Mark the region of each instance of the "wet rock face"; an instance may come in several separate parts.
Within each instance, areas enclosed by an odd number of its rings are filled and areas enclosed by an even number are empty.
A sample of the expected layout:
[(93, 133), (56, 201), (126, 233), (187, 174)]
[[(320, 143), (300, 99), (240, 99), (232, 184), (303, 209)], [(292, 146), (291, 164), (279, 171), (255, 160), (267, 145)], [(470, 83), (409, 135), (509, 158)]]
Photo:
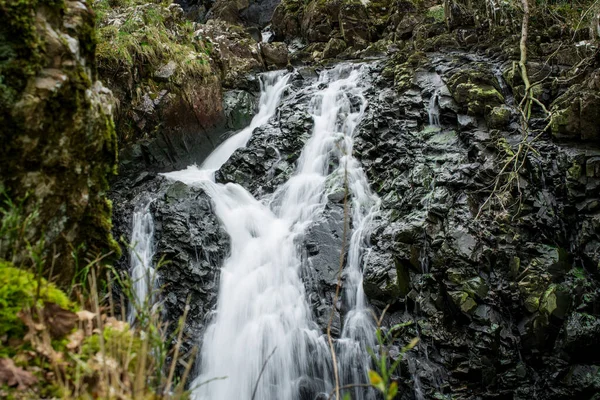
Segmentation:
[[(131, 237), (132, 215), (137, 205), (146, 199), (152, 199), (151, 211), (154, 223), (154, 264), (159, 266), (157, 286), (161, 287), (161, 302), (163, 306), (165, 318), (172, 330), (176, 327), (188, 304), (189, 308), (184, 331), (182, 346), (183, 359), (187, 360), (193, 348), (200, 345), (198, 341), (206, 326), (210, 321), (210, 312), (216, 304), (219, 281), (219, 271), (229, 251), (230, 242), (229, 237), (222, 227), (213, 211), (213, 205), (202, 189), (190, 187), (180, 182), (173, 182), (151, 173), (141, 173), (136, 179), (127, 182), (123, 181), (112, 189), (111, 197), (115, 203), (114, 215), (115, 223), (115, 234), (127, 239)], [(116, 266), (122, 271), (129, 272), (131, 255), (126, 254)]]
[(153, 212), (155, 220), (156, 261), (163, 260), (166, 264), (158, 270), (160, 282), (164, 287), (164, 301), (165, 311), (171, 321), (175, 321), (183, 315), (184, 309), (189, 300), (189, 311), (184, 333), (187, 339), (184, 344), (184, 351), (189, 352), (194, 345), (199, 345), (198, 340), (210, 319), (209, 313), (215, 305), (217, 299), (220, 268), (229, 251), (229, 237), (220, 224), (213, 211), (213, 206), (209, 197), (200, 189), (191, 188), (181, 182), (169, 183), (168, 189), (153, 203)]
[[(417, 335), (422, 341), (402, 364), (401, 380), (407, 400), (418, 386), (426, 399), (449, 395), (459, 398), (533, 398), (550, 399), (590, 397), (598, 390), (599, 355), (591, 343), (598, 331), (600, 296), (597, 267), (600, 261), (600, 190), (600, 151), (592, 146), (556, 143), (548, 135), (536, 139), (513, 184), (486, 203), (495, 179), (520, 140), (511, 93), (497, 72), (507, 68), (479, 56), (460, 53), (436, 54), (417, 53), (394, 66), (373, 63), (366, 77), (368, 108), (356, 135), (354, 151), (383, 203), (364, 264), (364, 290), (377, 313), (389, 304), (383, 328), (407, 322), (394, 345), (399, 349)], [(198, 303), (189, 332), (193, 336), (202, 330), (217, 292), (218, 261), (226, 257), (229, 244), (212, 213), (206, 195), (198, 190), (164, 183), (146, 173), (117, 189), (116, 204), (129, 204), (141, 189), (159, 194), (153, 208), (157, 226), (157, 255), (166, 254), (173, 262), (164, 279), (170, 284), (164, 298), (170, 315), (180, 315), (188, 291)], [(218, 183), (236, 182), (258, 197), (276, 202), (276, 189), (290, 177), (312, 128), (310, 96), (317, 88), (317, 72), (307, 67), (295, 72), (276, 115), (266, 125), (256, 129), (246, 147), (238, 150), (216, 175)], [(316, 322), (324, 329), (332, 306), (343, 226), (343, 197), (333, 193), (323, 215), (298, 245), (302, 253), (302, 277)], [(118, 229), (128, 230), (127, 211), (117, 207)], [(336, 309), (333, 330), (338, 335), (346, 309)], [(117, 201), (125, 190), (128, 201)]]
[[(32, 218), (32, 213), (38, 213), (27, 226), (28, 236), (2, 246), (0, 258), (12, 259), (16, 264), (28, 263), (27, 243), (33, 246), (42, 243), (42, 255), (54, 260), (53, 278), (64, 284), (70, 283), (75, 273), (76, 262), (72, 255), (73, 249), (79, 249), (78, 257), (92, 259), (101, 254), (120, 251), (111, 234), (111, 203), (106, 199), (107, 179), (116, 172), (116, 137), (112, 117), (115, 102), (111, 92), (97, 80), (96, 71), (94, 27), (94, 14), (86, 3), (57, 1), (41, 2), (31, 0), (2, 5), (0, 44), (3, 50), (0, 65), (0, 119), (2, 123), (0, 130), (1, 150), (0, 187), (16, 205), (27, 197), (23, 204), (22, 217)], [(12, 254), (4, 253), (12, 247), (19, 250)]]
[(307, 68), (295, 72), (289, 81), (290, 85), (274, 118), (266, 124), (261, 127), (256, 128), (247, 146), (236, 151), (216, 174), (217, 181), (222, 183), (229, 182), (235, 182), (246, 188), (256, 197), (261, 197), (272, 192), (287, 180), (294, 170), (296, 162), (304, 145), (310, 134), (313, 122), (309, 101), (310, 95), (316, 88), (309, 87), (316, 82), (317, 76), (314, 70)]
[[(516, 396), (527, 398), (534, 393), (545, 400), (593, 393), (598, 384), (598, 378), (581, 379), (584, 370), (597, 370), (600, 360), (597, 353), (588, 349), (585, 338), (597, 330), (599, 299), (596, 245), (599, 233), (593, 227), (597, 210), (586, 206), (599, 195), (593, 166), (599, 150), (553, 143), (547, 135), (535, 142), (536, 155), (528, 156), (520, 173), (519, 183), (502, 194), (512, 200), (480, 210), (490, 193), (490, 185), (504, 164), (496, 158), (517, 142), (510, 100), (492, 72), (501, 68), (473, 56), (451, 55), (429, 55), (398, 93), (383, 77), (374, 89), (379, 95), (370, 97), (368, 109), (354, 147), (382, 201), (381, 221), (371, 237), (373, 247), (365, 265), (364, 288), (373, 305), (380, 307), (390, 303), (385, 325), (414, 320), (414, 328), (405, 328), (399, 346), (418, 335), (421, 339), (418, 352), (405, 366), (417, 379), (427, 398), (445, 392), (461, 398)], [(440, 127), (429, 127), (431, 94), (438, 93)], [(475, 84), (463, 93), (459, 86), (464, 83)], [(481, 89), (494, 95), (473, 96)], [(556, 376), (574, 377), (557, 381)]]
[(230, 90), (225, 92), (223, 98), (223, 106), (228, 129), (233, 130), (239, 130), (249, 125), (253, 117), (257, 110), (257, 100), (255, 95), (247, 91), (241, 90)]

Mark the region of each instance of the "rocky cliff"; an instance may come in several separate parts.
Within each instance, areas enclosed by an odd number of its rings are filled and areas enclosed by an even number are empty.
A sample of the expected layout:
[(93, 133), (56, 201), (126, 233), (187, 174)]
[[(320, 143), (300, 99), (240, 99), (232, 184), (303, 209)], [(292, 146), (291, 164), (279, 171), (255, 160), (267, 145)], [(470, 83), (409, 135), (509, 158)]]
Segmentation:
[(2, 139), (0, 175), (0, 187), (6, 200), (19, 207), (2, 207), (16, 210), (13, 221), (3, 217), (3, 224), (12, 230), (0, 248), (0, 257), (11, 259), (18, 264), (31, 264), (31, 247), (40, 258), (45, 257), (55, 268), (46, 268), (46, 274), (55, 276), (64, 283), (70, 281), (76, 273), (77, 259), (92, 258), (104, 254), (120, 255), (120, 249), (111, 236), (111, 203), (106, 196), (109, 177), (116, 173), (117, 141), (112, 118), (114, 102), (111, 92), (98, 81), (95, 58), (96, 42), (94, 15), (86, 2), (44, 1), (8, 1), (0, 2), (0, 134)]
[[(401, 398), (516, 399), (537, 397), (542, 399), (595, 398), (600, 390), (600, 355), (593, 344), (600, 333), (599, 247), (600, 243), (598, 167), (600, 156), (596, 118), (598, 62), (595, 30), (575, 24), (568, 9), (539, 7), (532, 13), (526, 77), (519, 68), (520, 13), (519, 8), (490, 10), (482, 3), (368, 2), (282, 1), (275, 9), (271, 23), (276, 39), (287, 43), (290, 61), (298, 67), (275, 118), (256, 130), (246, 148), (238, 150), (216, 175), (218, 183), (236, 182), (258, 197), (268, 195), (289, 178), (313, 123), (309, 112), (311, 85), (315, 85), (319, 70), (340, 59), (369, 61), (365, 82), (368, 107), (359, 129), (354, 149), (383, 205), (371, 239), (372, 249), (364, 265), (364, 291), (378, 315), (389, 305), (383, 324), (385, 329), (401, 323), (405, 326), (394, 344), (396, 352), (416, 335), (421, 341), (402, 363), (398, 379), (402, 383)], [(170, 316), (182, 315), (187, 292), (194, 301), (185, 349), (192, 347), (210, 316), (216, 297), (219, 264), (229, 251), (228, 238), (220, 228), (206, 193), (144, 172), (116, 181), (113, 196), (120, 204), (117, 214), (119, 234), (126, 235), (131, 225), (130, 215), (141, 195), (150, 192), (156, 199), (152, 209), (157, 222), (155, 259), (167, 258), (165, 303)], [(303, 278), (315, 320), (325, 329), (335, 290), (335, 271), (342, 242), (343, 195), (332, 193), (321, 221), (310, 228), (299, 247), (308, 272)], [(214, 14), (239, 23), (246, 4), (214, 2)], [(524, 117), (525, 77), (533, 81), (536, 102)], [(337, 336), (346, 310), (338, 309), (332, 330)], [(239, 93), (256, 93), (256, 88), (238, 87)], [(519, 18), (507, 18), (513, 11)]]

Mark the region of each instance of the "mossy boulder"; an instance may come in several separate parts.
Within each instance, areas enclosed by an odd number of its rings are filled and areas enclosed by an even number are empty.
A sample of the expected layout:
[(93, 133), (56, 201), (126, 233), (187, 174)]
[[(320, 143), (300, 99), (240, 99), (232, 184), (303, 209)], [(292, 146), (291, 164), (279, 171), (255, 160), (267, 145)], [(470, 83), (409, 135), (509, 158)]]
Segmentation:
[(394, 86), (399, 92), (403, 92), (407, 90), (412, 86), (416, 70), (429, 62), (427, 55), (423, 52), (417, 51), (409, 53), (401, 51), (396, 53), (392, 59), (387, 64), (383, 72), (384, 77), (393, 78)]
[(483, 66), (475, 66), (474, 68), (468, 69), (462, 69), (450, 76), (446, 83), (455, 101), (470, 115), (484, 115), (490, 112), (492, 108), (504, 104), (505, 99), (501, 93), (498, 81), (492, 73)]
[(343, 39), (337, 38), (331, 38), (323, 51), (323, 58), (335, 58), (340, 54), (347, 48), (347, 44)]
[(342, 1), (336, 0), (329, 1), (323, 0), (313, 0), (304, 9), (301, 25), (301, 31), (302, 35), (309, 43), (316, 42), (327, 42), (333, 32), (339, 25), (339, 15), (340, 9), (343, 5)]
[(458, 42), (454, 33), (443, 33), (438, 35), (425, 39), (417, 41), (416, 45), (419, 50), (427, 52), (455, 49), (460, 48), (459, 42)]
[(261, 48), (263, 59), (267, 67), (276, 68), (281, 68), (285, 67), (288, 63), (288, 50), (286, 44), (282, 42), (273, 42), (271, 43), (267, 43), (261, 44)]
[[(22, 339), (28, 330), (19, 317), (18, 313), (24, 309), (34, 307), (43, 308), (46, 303), (53, 303), (64, 309), (72, 311), (76, 310), (76, 305), (70, 301), (64, 292), (59, 289), (53, 284), (48, 282), (43, 278), (23, 269), (17, 268), (11, 263), (0, 259), (0, 337), (2, 342), (14, 338)], [(0, 356), (10, 355), (10, 349), (3, 348), (0, 342)]]
[(497, 106), (491, 109), (489, 113), (486, 116), (486, 122), (489, 128), (494, 129), (502, 129), (507, 127), (511, 119), (512, 113), (509, 107), (505, 105), (500, 105), (502, 106)]
[(283, 40), (290, 40), (296, 37), (300, 36), (301, 28), (301, 22), (303, 17), (304, 5), (304, 1), (300, 0), (282, 0), (279, 5), (275, 8), (272, 19), (272, 27), (278, 39)]
[[(0, 62), (0, 135), (3, 145), (0, 151), (1, 164), (0, 183), (12, 200), (24, 199), (23, 216), (37, 214), (37, 222), (29, 227), (27, 234), (29, 242), (42, 244), (42, 256), (53, 258), (54, 272), (61, 282), (69, 282), (75, 273), (76, 263), (71, 253), (91, 257), (111, 253), (118, 256), (120, 250), (111, 235), (111, 204), (105, 197), (109, 176), (116, 174), (117, 143), (112, 117), (114, 101), (111, 92), (97, 80), (94, 54), (96, 47), (94, 14), (85, 3), (75, 2), (25, 0), (27, 1), (0, 1), (0, 45), (3, 55)], [(24, 249), (13, 259), (18, 263), (26, 263), (30, 253)], [(3, 248), (0, 252), (0, 257), (7, 256), (3, 252), (15, 250)]]
[(575, 85), (564, 94), (553, 102), (551, 106), (554, 113), (552, 117), (551, 126), (552, 134), (555, 138), (566, 140), (577, 140), (598, 142), (600, 139), (600, 124), (596, 121), (600, 121), (600, 95), (596, 89), (587, 89), (579, 85)]
[(338, 17), (340, 29), (344, 40), (348, 45), (357, 48), (365, 48), (370, 42), (372, 38), (371, 29), (367, 9), (363, 3), (358, 0), (352, 1), (345, 1), (340, 8)]
[(473, 313), (477, 307), (477, 303), (473, 297), (468, 292), (460, 291), (453, 291), (449, 293), (450, 298), (455, 305), (459, 308), (462, 313), (469, 315)]
[(525, 309), (531, 313), (539, 311), (547, 292), (552, 286), (555, 277), (559, 277), (566, 273), (570, 267), (565, 250), (556, 247), (547, 245), (538, 245), (531, 250), (538, 254), (530, 260), (528, 264), (524, 267), (524, 271), (518, 282), (518, 287), (523, 299)]

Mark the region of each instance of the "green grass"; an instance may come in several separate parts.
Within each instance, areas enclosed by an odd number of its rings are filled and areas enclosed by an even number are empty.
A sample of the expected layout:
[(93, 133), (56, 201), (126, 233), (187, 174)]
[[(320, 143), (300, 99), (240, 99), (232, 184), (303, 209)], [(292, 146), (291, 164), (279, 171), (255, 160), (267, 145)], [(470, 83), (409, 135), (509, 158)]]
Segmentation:
[(209, 65), (212, 46), (201, 38), (194, 37), (193, 25), (190, 21), (168, 22), (170, 15), (164, 4), (146, 4), (143, 8), (135, 7), (135, 3), (131, 0), (122, 0), (121, 3), (127, 4), (127, 8), (122, 8), (118, 11), (125, 14), (124, 21), (120, 27), (106, 24), (112, 9), (109, 5), (109, 0), (102, 0), (94, 3), (100, 18), (98, 33), (97, 58), (99, 70), (103, 71), (104, 76), (130, 75), (140, 77), (148, 77), (160, 67), (172, 61), (176, 63), (175, 79), (183, 77), (190, 78), (201, 78), (211, 74), (211, 69)]
[(426, 15), (428, 18), (432, 18), (435, 22), (444, 22), (445, 20), (445, 14), (444, 7), (441, 5), (437, 5), (432, 7), (428, 10)]

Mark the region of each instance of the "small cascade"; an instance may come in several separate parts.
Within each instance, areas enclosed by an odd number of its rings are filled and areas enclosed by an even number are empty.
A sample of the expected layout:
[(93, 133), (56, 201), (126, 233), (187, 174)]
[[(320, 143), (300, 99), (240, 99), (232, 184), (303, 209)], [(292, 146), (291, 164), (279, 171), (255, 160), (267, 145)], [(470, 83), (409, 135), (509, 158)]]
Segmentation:
[(196, 165), (191, 166), (184, 170), (165, 174), (164, 175), (181, 181), (185, 183), (192, 183), (204, 179), (213, 180), (214, 172), (218, 170), (231, 156), (238, 149), (245, 146), (250, 139), (254, 130), (263, 125), (274, 115), (276, 111), (282, 96), (287, 87), (287, 83), (291, 75), (289, 74), (284, 74), (280, 71), (275, 71), (263, 74), (260, 79), (261, 89), (261, 94), (259, 102), (259, 111), (253, 118), (250, 125), (229, 138), (216, 148), (203, 163), (199, 169)]
[(440, 117), (439, 94), (439, 90), (436, 90), (431, 96), (428, 108), (429, 125), (433, 127), (440, 127)]
[(133, 300), (135, 304), (130, 303), (128, 311), (128, 323), (133, 324), (137, 316), (136, 307), (142, 307), (152, 302), (152, 292), (156, 282), (157, 277), (153, 266), (154, 246), (154, 222), (150, 208), (152, 203), (152, 199), (144, 198), (137, 205), (134, 210), (132, 219), (133, 221), (132, 227), (130, 257), (130, 274), (132, 282)]
[[(313, 319), (301, 277), (302, 257), (299, 246), (308, 228), (319, 219), (328, 201), (328, 189), (336, 191), (343, 190), (347, 183), (353, 228), (348, 247), (348, 258), (344, 272), (344, 291), (342, 300), (349, 311), (345, 316), (342, 334), (336, 345), (342, 382), (365, 383), (370, 360), (367, 349), (374, 346), (374, 326), (362, 288), (362, 261), (367, 250), (371, 223), (378, 214), (379, 199), (371, 190), (359, 162), (352, 155), (353, 135), (366, 107), (362, 75), (365, 68), (346, 65), (322, 72), (318, 82), (310, 88), (314, 126), (311, 136), (304, 146), (294, 174), (274, 194), (262, 199), (256, 199), (240, 185), (231, 183), (223, 185), (214, 182), (214, 171), (221, 167), (236, 149), (245, 145), (255, 127), (267, 122), (274, 112), (287, 83), (287, 76), (279, 75), (275, 82), (264, 87), (259, 113), (248, 128), (233, 136), (215, 151), (200, 168), (193, 166), (185, 170), (164, 174), (171, 179), (202, 187), (213, 200), (216, 213), (231, 238), (231, 253), (221, 270), (218, 301), (214, 319), (202, 339), (200, 374), (192, 384), (194, 400), (224, 399), (261, 400), (306, 399), (329, 394), (334, 385), (330, 351), (325, 337)], [(357, 400), (369, 398), (362, 389), (353, 398)], [(220, 377), (228, 377), (224, 380), (208, 381)]]
[(264, 43), (269, 43), (273, 41), (275, 37), (275, 35), (270, 25), (266, 26), (261, 32), (261, 42)]

